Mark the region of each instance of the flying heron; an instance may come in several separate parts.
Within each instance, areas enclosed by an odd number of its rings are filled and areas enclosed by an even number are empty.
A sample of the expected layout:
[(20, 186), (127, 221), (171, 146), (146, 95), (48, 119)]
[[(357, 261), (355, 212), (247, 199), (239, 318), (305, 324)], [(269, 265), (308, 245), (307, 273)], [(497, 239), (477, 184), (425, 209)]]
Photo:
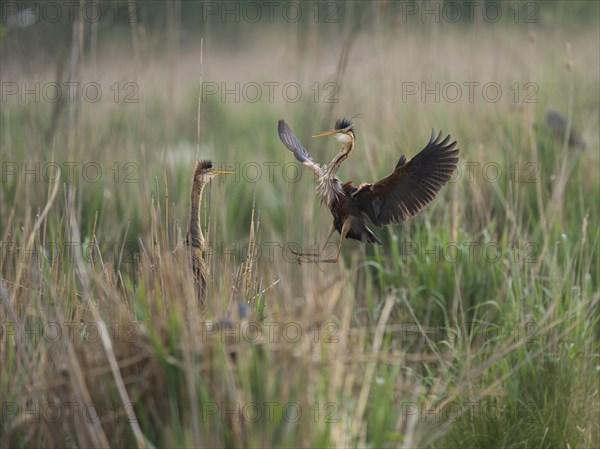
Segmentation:
[(200, 212), (203, 190), (213, 177), (220, 174), (231, 174), (231, 171), (222, 171), (215, 168), (210, 160), (197, 161), (194, 166), (189, 219), (186, 236), (186, 245), (191, 247), (192, 270), (194, 275), (194, 281), (198, 300), (202, 307), (205, 305), (205, 298), (207, 282), (207, 265), (203, 258), (203, 254), (206, 244), (200, 225)]
[[(317, 195), (330, 210), (334, 219), (321, 252), (323, 252), (336, 229), (341, 235), (336, 257), (320, 261), (334, 263), (338, 261), (343, 241), (347, 238), (373, 243), (382, 243), (367, 226), (367, 221), (377, 227), (399, 224), (416, 215), (435, 198), (440, 189), (448, 182), (456, 168), (459, 150), (456, 146), (456, 141), (450, 143), (450, 134), (441, 142), (441, 131), (436, 138), (433, 129), (429, 142), (422, 151), (409, 161), (402, 155), (391, 174), (374, 183), (363, 183), (356, 187), (351, 181), (342, 183), (336, 175), (341, 163), (347, 159), (355, 147), (355, 137), (354, 126), (351, 119), (344, 118), (337, 121), (333, 129), (313, 136), (314, 137), (332, 136), (344, 146), (330, 164), (321, 166), (313, 159), (294, 134), (284, 120), (279, 120), (278, 131), (280, 139), (296, 158), (315, 173), (317, 180)], [(309, 261), (318, 262), (322, 253), (295, 253), (300, 261), (301, 256)]]

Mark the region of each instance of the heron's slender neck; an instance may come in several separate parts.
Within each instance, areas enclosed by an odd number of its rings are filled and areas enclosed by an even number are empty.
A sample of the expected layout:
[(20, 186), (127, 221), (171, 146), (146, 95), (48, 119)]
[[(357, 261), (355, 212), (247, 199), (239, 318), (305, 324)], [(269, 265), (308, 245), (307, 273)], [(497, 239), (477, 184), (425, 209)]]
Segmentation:
[(344, 194), (339, 180), (336, 175), (338, 169), (342, 162), (347, 159), (354, 147), (354, 137), (347, 143), (345, 143), (343, 148), (328, 166), (317, 187), (317, 193), (320, 198), (330, 209), (340, 196)]
[(330, 178), (334, 178), (341, 164), (348, 158), (350, 154), (354, 150), (355, 140), (352, 136), (348, 143), (345, 143), (342, 149), (336, 156), (329, 165), (325, 176), (328, 176)]
[(191, 194), (191, 199), (189, 219), (187, 231), (187, 238), (188, 244), (194, 248), (202, 249), (204, 245), (204, 238), (200, 224), (200, 209), (201, 207), (203, 190), (206, 184), (202, 181), (194, 177)]

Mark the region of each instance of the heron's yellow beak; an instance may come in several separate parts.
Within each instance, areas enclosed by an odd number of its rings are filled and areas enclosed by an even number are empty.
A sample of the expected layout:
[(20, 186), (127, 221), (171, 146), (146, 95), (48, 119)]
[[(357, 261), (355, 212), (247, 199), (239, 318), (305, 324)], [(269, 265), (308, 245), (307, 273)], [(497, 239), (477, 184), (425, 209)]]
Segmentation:
[(224, 167), (228, 170), (221, 170), (215, 169), (211, 170), (211, 173), (217, 175), (222, 174), (224, 175), (233, 174), (234, 172), (232, 167)]
[(313, 135), (312, 137), (320, 137), (331, 136), (341, 131), (335, 129), (333, 130), (328, 131)]

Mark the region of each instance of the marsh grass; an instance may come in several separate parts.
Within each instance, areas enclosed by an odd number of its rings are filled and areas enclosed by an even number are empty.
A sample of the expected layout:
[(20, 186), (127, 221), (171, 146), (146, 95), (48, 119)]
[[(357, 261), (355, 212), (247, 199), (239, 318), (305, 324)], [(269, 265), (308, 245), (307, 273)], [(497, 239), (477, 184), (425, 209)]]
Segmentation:
[[(463, 161), (497, 163), (505, 170), (498, 182), (462, 176), (445, 188), (434, 204), (405, 226), (377, 231), (385, 245), (367, 248), (364, 257), (357, 242), (346, 242), (339, 265), (298, 265), (288, 251), (290, 242), (309, 248), (323, 238), (331, 217), (313, 197), (313, 182), (305, 172), (297, 182), (287, 182), (278, 174), (268, 183), (264, 162), (291, 162), (276, 136), (276, 120), (285, 115), (304, 142), (328, 113), (309, 100), (293, 104), (226, 104), (212, 98), (202, 105), (201, 157), (229, 164), (257, 164), (265, 170), (259, 182), (251, 182), (241, 174), (215, 179), (206, 194), (203, 221), (211, 248), (208, 312), (200, 315), (182, 239), (186, 226), (193, 153), (197, 138), (197, 71), (187, 86), (155, 65), (136, 76), (146, 88), (140, 104), (77, 105), (78, 126), (64, 116), (52, 142), (44, 141), (44, 125), (51, 117), (51, 105), (5, 104), (0, 112), (2, 161), (97, 161), (106, 171), (96, 183), (87, 182), (77, 169), (72, 179), (36, 180), (7, 177), (0, 190), (1, 354), (0, 380), (3, 407), (0, 431), (2, 447), (452, 447), (597, 447), (598, 435), (599, 238), (598, 107), (584, 92), (598, 93), (597, 70), (550, 71), (562, 50), (533, 43), (518, 58), (534, 53), (539, 86), (541, 102), (514, 112), (506, 102), (496, 106), (439, 104), (430, 109), (418, 104), (379, 103), (382, 98), (400, 98), (399, 85), (387, 81), (367, 87), (368, 65), (347, 73), (344, 86), (357, 97), (344, 96), (338, 110), (363, 112), (358, 121), (359, 151), (339, 175), (359, 181), (381, 177), (403, 152), (410, 158), (424, 143), (433, 122), (459, 140)], [(568, 101), (548, 86), (572, 86), (573, 122), (581, 123), (588, 150), (574, 150), (548, 136), (541, 124), (545, 106)], [(465, 43), (461, 33), (450, 34), (435, 52), (403, 33), (407, 54), (426, 55), (411, 73), (425, 73), (431, 58)], [(479, 79), (488, 79), (493, 62), (485, 40), (469, 44), (481, 56)], [(163, 92), (150, 89), (152, 77), (166, 82), (175, 99), (167, 103)], [(325, 160), (331, 149), (325, 144), (312, 152), (318, 160)], [(215, 78), (219, 71), (209, 57), (203, 72)], [(512, 73), (499, 70), (495, 78), (508, 86)], [(391, 66), (392, 75), (406, 73), (405, 62)], [(581, 59), (596, 47), (575, 46)], [(559, 174), (564, 173), (564, 188), (553, 195)], [(239, 316), (237, 304), (248, 304), (249, 316)], [(368, 41), (361, 41), (354, 51), (364, 56)], [(473, 248), (500, 248), (496, 253), (473, 252)], [(84, 404), (94, 404), (99, 416), (90, 415)], [(374, 68), (385, 54), (371, 53)], [(522, 170), (511, 178), (511, 163)], [(526, 163), (533, 163), (533, 171), (522, 173)], [(182, 158), (168, 158), (181, 148)], [(429, 75), (444, 77), (442, 68)], [(114, 181), (113, 164), (121, 170)], [(51, 420), (57, 407), (62, 416)]]

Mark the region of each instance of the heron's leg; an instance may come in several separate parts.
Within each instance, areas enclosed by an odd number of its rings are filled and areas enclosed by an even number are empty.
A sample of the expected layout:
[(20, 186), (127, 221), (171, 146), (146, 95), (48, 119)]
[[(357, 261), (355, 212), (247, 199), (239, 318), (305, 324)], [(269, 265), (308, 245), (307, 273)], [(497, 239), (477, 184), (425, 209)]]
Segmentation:
[(361, 236), (361, 244), (360, 242), (361, 247), (361, 251), (362, 261), (365, 261), (366, 259), (366, 244), (367, 242), (366, 237), (366, 233), (363, 233)]
[(322, 260), (319, 262), (328, 263), (336, 263), (338, 262), (341, 249), (344, 240), (345, 240), (346, 236), (350, 229), (350, 224), (349, 220), (346, 220), (343, 225), (342, 227), (340, 240), (337, 252), (335, 257), (331, 259)]
[(296, 252), (293, 250), (291, 250), (293, 254), (297, 255), (299, 258), (302, 257), (311, 257), (316, 258), (320, 257), (323, 252), (324, 252), (327, 245), (332, 236), (335, 231), (335, 225), (332, 223), (329, 229), (327, 237), (324, 245), (323, 246), (323, 250), (317, 253), (300, 253)]
[(332, 236), (335, 231), (335, 226), (333, 222), (330, 226), (329, 230), (325, 243), (324, 243), (322, 252), (325, 251), (326, 248), (328, 243)]

